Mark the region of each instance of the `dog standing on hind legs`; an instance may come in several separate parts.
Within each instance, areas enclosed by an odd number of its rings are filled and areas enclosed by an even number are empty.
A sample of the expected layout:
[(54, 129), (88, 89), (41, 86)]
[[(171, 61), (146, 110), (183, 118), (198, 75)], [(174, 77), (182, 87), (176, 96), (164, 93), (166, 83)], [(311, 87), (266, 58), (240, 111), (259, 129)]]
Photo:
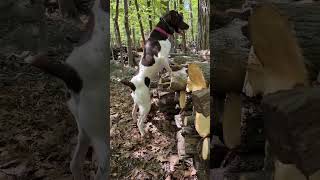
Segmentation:
[[(138, 74), (133, 77), (130, 81), (123, 80), (119, 81), (130, 87), (132, 91), (131, 95), (134, 101), (132, 116), (133, 120), (137, 120), (137, 126), (142, 137), (145, 134), (143, 125), (151, 108), (151, 100), (149, 87), (152, 80), (155, 80), (157, 74), (164, 68), (165, 68), (167, 72), (171, 73), (172, 71), (169, 65), (169, 60), (168, 58), (171, 47), (171, 44), (169, 40), (169, 36), (174, 34), (174, 32), (181, 33), (189, 28), (188, 24), (183, 21), (183, 16), (176, 11), (172, 10), (160, 18), (159, 22), (151, 33), (148, 39), (145, 44), (142, 58), (139, 64), (139, 70)], [(137, 117), (137, 112), (139, 109), (139, 117)]]
[(90, 145), (92, 146), (98, 160), (98, 169), (95, 176), (95, 180), (106, 180), (108, 176), (107, 172), (108, 160), (108, 153), (107, 137), (109, 132), (107, 132), (106, 106), (107, 100), (106, 94), (107, 72), (107, 58), (106, 53), (109, 41), (108, 38), (109, 30), (107, 27), (107, 22), (109, 18), (108, 0), (94, 0), (94, 4), (92, 8), (88, 23), (90, 27), (88, 39), (79, 46), (74, 48), (65, 63), (59, 63), (48, 60), (47, 54), (39, 54), (35, 56), (27, 58), (25, 61), (36, 67), (40, 68), (46, 72), (63, 80), (69, 90), (70, 98), (67, 104), (76, 121), (78, 130), (78, 141), (70, 165), (70, 169), (72, 173), (74, 180), (83, 180), (84, 176), (81, 166)]

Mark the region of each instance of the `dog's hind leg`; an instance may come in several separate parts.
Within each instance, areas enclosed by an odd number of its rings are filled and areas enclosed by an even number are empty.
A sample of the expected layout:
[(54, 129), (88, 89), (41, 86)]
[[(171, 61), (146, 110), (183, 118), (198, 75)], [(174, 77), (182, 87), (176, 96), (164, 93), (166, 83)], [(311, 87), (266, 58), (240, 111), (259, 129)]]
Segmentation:
[(144, 106), (146, 107), (140, 108), (139, 107), (140, 111), (140, 115), (137, 125), (140, 132), (141, 136), (144, 136), (145, 132), (144, 131), (144, 126), (143, 128), (144, 123), (147, 118), (148, 113), (149, 114), (151, 107), (151, 102), (149, 102), (149, 103)]
[(74, 180), (84, 180), (84, 177), (82, 173), (81, 174), (82, 170), (81, 163), (84, 161), (85, 157), (86, 154), (90, 144), (90, 140), (86, 133), (82, 130), (84, 129), (79, 128), (78, 139), (78, 140), (72, 160), (70, 164), (70, 169), (72, 173)]
[(93, 140), (93, 145), (94, 151), (96, 154), (97, 159), (98, 157), (98, 169), (95, 177), (94, 180), (106, 180), (108, 176), (107, 173), (107, 166), (108, 160), (107, 147), (106, 140), (102, 139), (99, 139)]
[(134, 121), (135, 121), (139, 120), (137, 119), (137, 115), (138, 105), (135, 103), (134, 102), (132, 113), (132, 117)]

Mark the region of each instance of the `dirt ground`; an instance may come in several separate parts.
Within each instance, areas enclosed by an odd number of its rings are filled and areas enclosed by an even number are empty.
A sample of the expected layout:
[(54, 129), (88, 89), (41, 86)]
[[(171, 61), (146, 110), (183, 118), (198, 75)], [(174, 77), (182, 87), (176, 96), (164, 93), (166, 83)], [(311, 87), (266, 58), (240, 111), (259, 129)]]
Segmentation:
[(132, 77), (132, 73), (126, 74), (129, 70), (124, 68), (123, 71), (120, 67), (111, 66), (113, 69), (111, 73), (110, 98), (110, 116), (112, 121), (111, 136), (111, 175), (112, 179), (164, 179), (168, 180), (173, 179), (197, 179), (195, 175), (195, 170), (192, 164), (192, 160), (188, 161), (179, 161), (176, 146), (176, 134), (177, 130), (172, 117), (168, 117), (165, 113), (160, 113), (155, 104), (153, 107), (149, 115), (145, 124), (146, 136), (141, 138), (136, 124), (131, 117), (131, 113), (133, 101), (130, 95), (130, 89), (116, 81), (117, 78)]

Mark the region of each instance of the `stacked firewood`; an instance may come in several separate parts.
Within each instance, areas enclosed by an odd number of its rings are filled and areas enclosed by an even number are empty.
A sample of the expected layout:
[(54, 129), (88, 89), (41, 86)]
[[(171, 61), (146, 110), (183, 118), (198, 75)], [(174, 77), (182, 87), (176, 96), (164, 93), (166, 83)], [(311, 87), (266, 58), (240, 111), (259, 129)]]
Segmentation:
[[(320, 21), (315, 21), (319, 15), (320, 3), (311, 1), (288, 2), (281, 1), (270, 4), (255, 3), (248, 18), (245, 12), (247, 7), (243, 7), (239, 14), (244, 16), (235, 17), (237, 11), (221, 11), (216, 10), (214, 26), (212, 36), (215, 69), (213, 78), (214, 88), (213, 92), (214, 100), (213, 112), (215, 117), (214, 132), (218, 132), (219, 123), (221, 124), (223, 144), (231, 150), (240, 146), (242, 152), (244, 143), (252, 148), (244, 148), (252, 154), (255, 152), (250, 149), (260, 149), (265, 137), (267, 142), (265, 152), (264, 170), (262, 174), (260, 170), (244, 176), (238, 175), (235, 179), (302, 180), (311, 179), (319, 179), (320, 170), (319, 157), (315, 152), (319, 152), (320, 146), (315, 139), (319, 138), (320, 126), (316, 118), (316, 113), (320, 112), (318, 102), (319, 98), (316, 92), (319, 88), (314, 86), (317, 73), (319, 69), (319, 47), (320, 39), (316, 35), (319, 31)], [(248, 127), (244, 127), (244, 122), (253, 124), (253, 116), (264, 124), (263, 134), (259, 134), (262, 138), (257, 139), (255, 135), (249, 135)], [(240, 96), (241, 92), (252, 98), (262, 95), (261, 112), (259, 107), (253, 108), (259, 111), (255, 116), (253, 111), (245, 106), (249, 103), (243, 101)], [(220, 171), (232, 172), (228, 168), (224, 169), (217, 168), (212, 171), (212, 179), (233, 179), (227, 177), (227, 172), (218, 177)], [(219, 159), (216, 155), (219, 149), (214, 148), (215, 151), (212, 160)], [(219, 162), (216, 166), (222, 168), (226, 164)], [(247, 129), (247, 134), (243, 135), (240, 129)], [(247, 37), (250, 42), (246, 43), (243, 39), (243, 35)], [(256, 127), (261, 126), (256, 120)], [(250, 127), (251, 133), (255, 129)], [(243, 173), (238, 167), (237, 171)]]
[[(207, 166), (209, 158), (210, 142), (209, 138), (210, 132), (210, 92), (209, 87), (210, 71), (210, 64), (207, 62), (192, 61), (187, 62), (181, 58), (175, 58), (174, 65), (172, 67), (173, 71), (170, 77), (168, 76), (161, 77), (160, 81), (158, 85), (159, 107), (160, 111), (164, 111), (167, 113), (174, 113), (175, 124), (179, 130), (176, 135), (177, 139), (177, 146), (179, 158), (182, 160), (192, 158), (197, 171), (198, 177), (206, 179), (208, 176), (208, 166)], [(177, 108), (173, 108), (172, 104), (180, 107)]]

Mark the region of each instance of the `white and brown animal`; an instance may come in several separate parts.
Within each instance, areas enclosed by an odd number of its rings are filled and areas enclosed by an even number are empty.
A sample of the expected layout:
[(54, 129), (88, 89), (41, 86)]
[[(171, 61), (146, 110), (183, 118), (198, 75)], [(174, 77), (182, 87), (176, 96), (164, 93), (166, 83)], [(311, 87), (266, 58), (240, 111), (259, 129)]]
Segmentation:
[[(139, 129), (141, 136), (145, 134), (143, 126), (151, 107), (151, 102), (149, 86), (151, 81), (155, 80), (159, 72), (164, 68), (171, 73), (172, 71), (169, 65), (169, 60), (168, 58), (171, 47), (171, 44), (169, 40), (169, 36), (174, 34), (174, 32), (181, 33), (189, 28), (189, 25), (183, 21), (183, 16), (176, 11), (172, 10), (160, 18), (159, 22), (151, 33), (148, 39), (145, 44), (142, 58), (139, 64), (139, 69), (138, 73), (132, 78), (130, 82), (123, 80), (121, 82), (126, 85), (130, 87), (132, 91), (131, 95), (134, 101), (134, 104), (132, 114), (133, 119), (137, 121), (137, 125)], [(137, 110), (139, 110), (139, 116), (141, 117), (137, 118)]]
[(91, 145), (98, 159), (98, 169), (95, 176), (95, 180), (107, 180), (108, 150), (107, 136), (109, 132), (107, 130), (107, 99), (106, 95), (107, 71), (107, 52), (109, 41), (109, 29), (107, 25), (109, 18), (108, 0), (95, 0), (91, 12), (89, 20), (90, 30), (86, 40), (79, 46), (74, 48), (64, 64), (48, 60), (47, 54), (39, 54), (35, 56), (27, 58), (26, 61), (39, 68), (63, 80), (68, 88), (70, 94), (70, 98), (67, 104), (77, 123), (78, 131), (78, 141), (76, 147), (70, 166), (74, 180), (82, 180), (84, 178), (81, 166), (89, 147)]

